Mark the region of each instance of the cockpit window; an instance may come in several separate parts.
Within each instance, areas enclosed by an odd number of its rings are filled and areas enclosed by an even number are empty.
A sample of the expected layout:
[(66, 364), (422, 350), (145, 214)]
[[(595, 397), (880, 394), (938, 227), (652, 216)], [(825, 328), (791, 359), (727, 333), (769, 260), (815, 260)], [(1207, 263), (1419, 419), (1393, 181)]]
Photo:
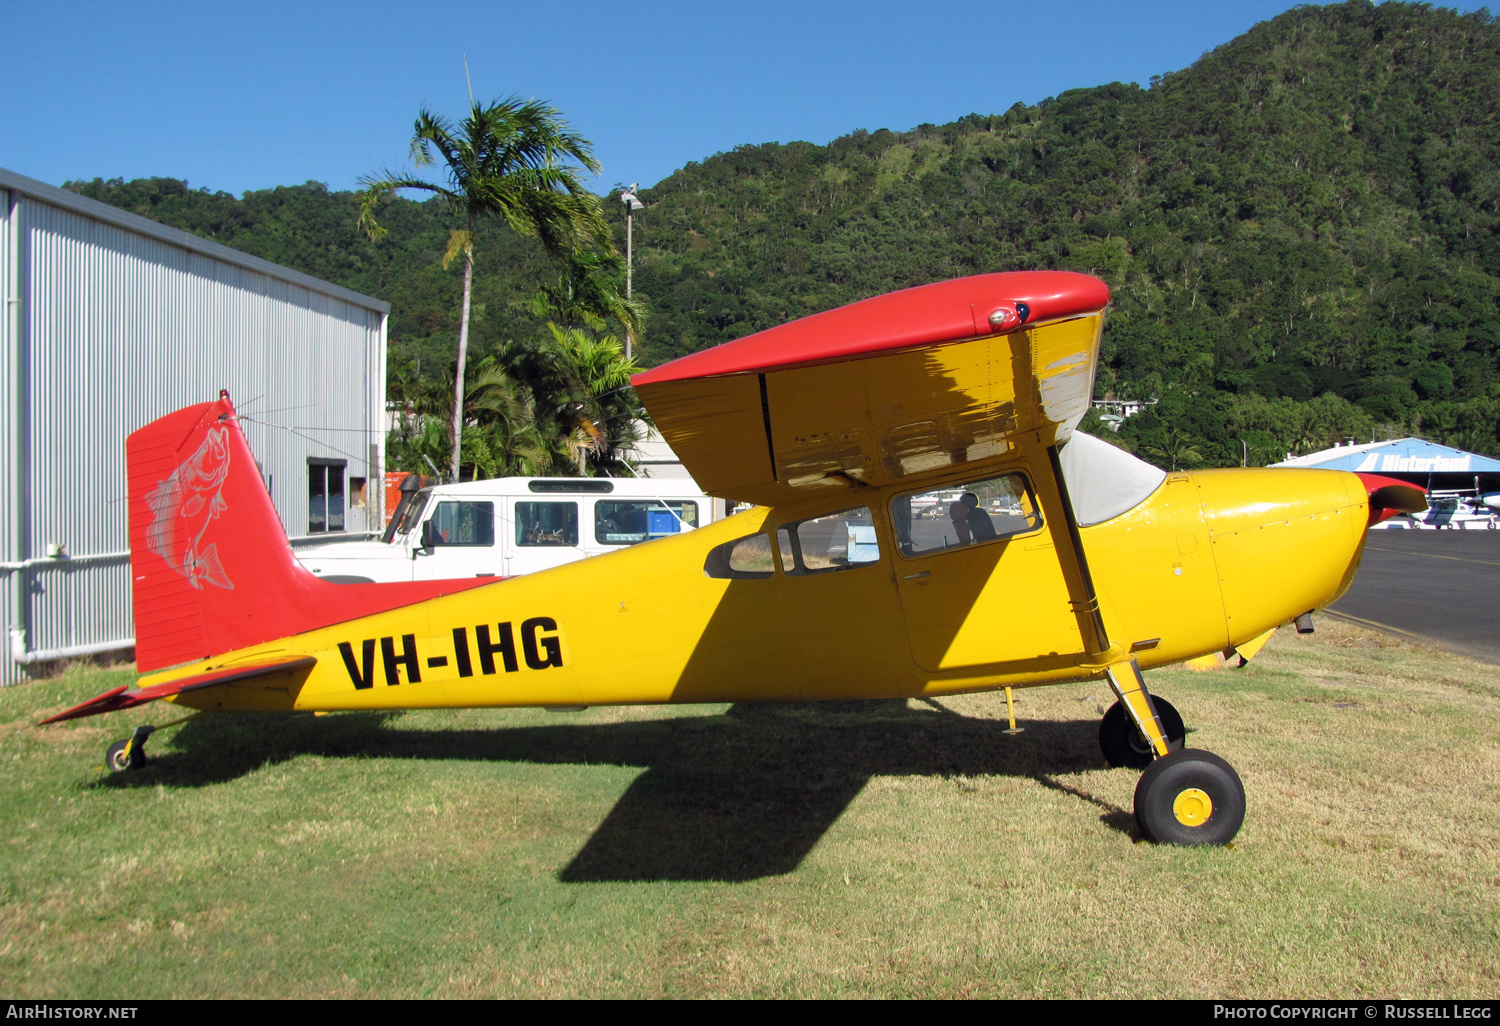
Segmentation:
[(1026, 477), (1018, 472), (967, 483), (899, 496), (892, 503), (893, 526), (902, 555), (914, 556), (988, 542), (1031, 531), (1043, 525), (1039, 507)]

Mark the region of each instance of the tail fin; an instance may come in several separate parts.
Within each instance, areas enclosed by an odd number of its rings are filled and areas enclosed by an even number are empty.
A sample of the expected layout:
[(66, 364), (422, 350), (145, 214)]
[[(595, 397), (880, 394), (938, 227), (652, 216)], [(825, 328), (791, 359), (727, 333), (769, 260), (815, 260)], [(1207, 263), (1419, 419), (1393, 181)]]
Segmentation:
[(128, 436), (126, 450), (130, 501), (129, 528), (138, 668), (144, 672), (200, 659), (494, 582), (493, 578), (386, 584), (339, 585), (318, 579), (297, 561), (225, 392), (218, 401), (186, 408), (152, 422)]

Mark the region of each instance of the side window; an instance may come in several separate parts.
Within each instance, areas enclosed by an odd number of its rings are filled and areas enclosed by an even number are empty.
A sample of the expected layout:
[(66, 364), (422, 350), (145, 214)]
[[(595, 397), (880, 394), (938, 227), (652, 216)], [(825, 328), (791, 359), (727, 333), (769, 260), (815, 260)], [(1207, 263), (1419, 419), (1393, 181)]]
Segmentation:
[(1042, 525), (1038, 504), (1026, 478), (1022, 474), (1014, 473), (955, 486), (899, 496), (892, 502), (892, 522), (900, 550), (906, 556), (920, 555), (992, 541), (1031, 531)]
[(652, 500), (634, 501), (598, 501), (595, 506), (595, 538), (598, 543), (609, 545), (629, 545), (675, 534), (697, 527), (698, 508), (696, 502), (679, 500)]
[(709, 552), (704, 568), (707, 576), (719, 579), (764, 579), (773, 576), (775, 568), (768, 535), (758, 534), (725, 543), (716, 547)]
[(876, 562), (880, 555), (871, 510), (865, 506), (833, 514), (784, 525), (777, 532), (783, 568), (790, 576), (845, 570)]
[(494, 542), (494, 504), (490, 502), (441, 501), (437, 505), (432, 517), (435, 545), (442, 547), (471, 547), (492, 546)]
[(578, 546), (578, 510), (576, 502), (528, 501), (517, 501), (515, 509), (516, 545), (524, 547), (555, 546)]
[(308, 459), (309, 497), (309, 533), (319, 533), (345, 530), (345, 472), (347, 461), (313, 457)]

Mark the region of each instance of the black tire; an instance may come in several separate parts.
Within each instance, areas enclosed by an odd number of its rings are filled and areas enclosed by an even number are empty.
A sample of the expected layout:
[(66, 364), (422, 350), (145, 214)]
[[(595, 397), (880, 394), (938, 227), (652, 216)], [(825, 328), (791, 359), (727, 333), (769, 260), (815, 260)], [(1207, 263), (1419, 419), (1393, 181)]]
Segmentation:
[(123, 739), (113, 743), (108, 747), (106, 757), (106, 766), (110, 771), (121, 772), (131, 768), (131, 760), (126, 751), (130, 739)]
[(1243, 823), (1246, 802), (1243, 784), (1234, 769), (1222, 758), (1203, 750), (1181, 749), (1153, 762), (1142, 775), (1136, 789), (1134, 802), (1136, 821), (1143, 835), (1154, 842), (1182, 845), (1222, 845), (1231, 842)]
[[(1099, 735), (1100, 748), (1109, 766), (1143, 769), (1150, 765), (1155, 754), (1140, 733), (1122, 703), (1117, 701), (1105, 714), (1100, 724)], [(1183, 749), (1186, 734), (1184, 722), (1175, 707), (1159, 696), (1150, 696), (1167, 738), (1169, 752)]]

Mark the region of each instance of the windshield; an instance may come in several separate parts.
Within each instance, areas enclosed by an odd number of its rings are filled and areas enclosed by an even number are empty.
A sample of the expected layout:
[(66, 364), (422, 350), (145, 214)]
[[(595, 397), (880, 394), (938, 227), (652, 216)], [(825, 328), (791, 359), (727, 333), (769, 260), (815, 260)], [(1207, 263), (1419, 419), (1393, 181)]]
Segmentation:
[(397, 535), (406, 536), (420, 521), (422, 512), (431, 494), (431, 488), (404, 496), (388, 524), (381, 540), (386, 543), (393, 543)]

